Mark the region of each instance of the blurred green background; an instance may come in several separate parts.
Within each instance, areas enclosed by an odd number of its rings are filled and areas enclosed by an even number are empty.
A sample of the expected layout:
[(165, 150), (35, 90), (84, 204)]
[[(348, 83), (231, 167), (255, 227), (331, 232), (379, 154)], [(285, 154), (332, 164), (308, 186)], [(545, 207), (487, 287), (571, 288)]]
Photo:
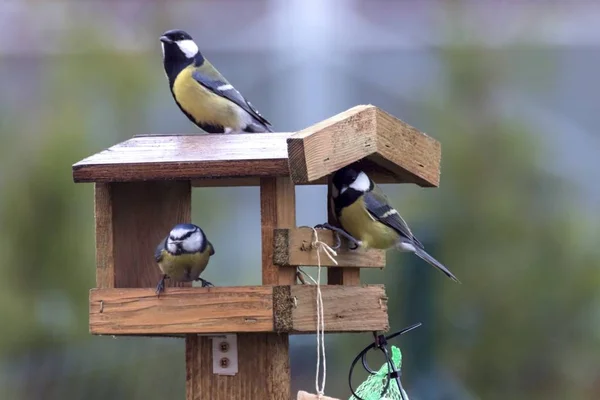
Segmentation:
[[(180, 28), (191, 32), (205, 55), (281, 131), (295, 131), (358, 104), (375, 104), (441, 141), (443, 152), (441, 188), (428, 190), (408, 185), (384, 187), (425, 245), (463, 281), (457, 286), (413, 256), (390, 253), (388, 268), (362, 274), (367, 283), (386, 283), (393, 330), (420, 321), (424, 326), (397, 341), (404, 353), (404, 383), (412, 400), (495, 399), (600, 399), (600, 249), (598, 245), (600, 198), (600, 140), (595, 128), (599, 125), (600, 7), (596, 2), (395, 1), (243, 0), (211, 1), (3, 1), (0, 7), (0, 229), (0, 399), (146, 399), (185, 398), (184, 342), (174, 339), (92, 337), (88, 333), (88, 290), (94, 286), (93, 185), (72, 183), (72, 163), (139, 133), (187, 133), (199, 131), (175, 107), (163, 73), (158, 36), (167, 29)], [(236, 251), (218, 251), (204, 277), (220, 286), (260, 284), (259, 199), (257, 188), (194, 189), (194, 222), (202, 226), (221, 250), (228, 242)], [(327, 395), (348, 398), (346, 379), (350, 361), (371, 339), (370, 335), (328, 335)], [(315, 336), (291, 338), (293, 388), (314, 391)], [(325, 221), (325, 187), (302, 187), (298, 189), (298, 225), (312, 225)]]

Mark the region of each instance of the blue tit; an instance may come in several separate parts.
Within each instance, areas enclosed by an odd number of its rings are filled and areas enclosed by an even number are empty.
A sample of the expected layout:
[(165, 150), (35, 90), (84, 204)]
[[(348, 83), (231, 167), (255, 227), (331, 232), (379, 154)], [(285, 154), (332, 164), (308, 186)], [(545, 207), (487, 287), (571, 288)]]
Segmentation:
[(326, 224), (322, 226), (333, 230), (346, 237), (357, 246), (386, 250), (391, 249), (396, 249), (403, 252), (411, 252), (441, 271), (454, 281), (459, 282), (457, 278), (443, 265), (424, 250), (424, 246), (413, 234), (407, 224), (395, 208), (391, 206), (387, 197), (365, 172), (356, 170), (351, 167), (346, 167), (336, 172), (333, 177), (333, 186), (331, 192), (330, 206), (334, 209), (335, 215), (342, 229)]
[(167, 237), (160, 242), (155, 251), (155, 259), (163, 275), (157, 286), (156, 292), (159, 296), (164, 289), (164, 281), (168, 278), (178, 282), (189, 282), (198, 280), (202, 282), (203, 287), (214, 285), (199, 277), (205, 269), (211, 256), (215, 254), (214, 248), (205, 235), (201, 228), (192, 224), (178, 224), (172, 229)]
[(164, 68), (169, 84), (170, 90), (176, 103), (184, 114), (197, 126), (208, 133), (239, 133), (244, 132), (251, 133), (272, 132), (271, 125), (212, 65), (201, 53), (197, 45), (189, 34), (181, 30), (171, 30), (164, 33), (160, 38), (162, 47)]

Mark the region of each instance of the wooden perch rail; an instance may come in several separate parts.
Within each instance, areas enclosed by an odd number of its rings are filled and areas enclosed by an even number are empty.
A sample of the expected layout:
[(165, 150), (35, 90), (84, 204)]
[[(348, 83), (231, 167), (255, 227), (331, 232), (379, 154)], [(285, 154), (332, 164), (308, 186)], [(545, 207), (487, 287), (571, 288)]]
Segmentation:
[[(128, 335), (195, 334), (268, 332), (291, 333), (316, 333), (316, 287), (311, 285), (294, 285), (290, 286), (263, 286), (196, 288), (168, 288), (166, 293), (157, 298), (153, 289), (91, 289), (90, 294), (90, 330), (91, 334)], [(325, 328), (327, 332), (347, 332), (384, 331), (388, 329), (387, 300), (383, 285), (341, 286), (321, 286), (324, 307)]]
[[(306, 227), (290, 229), (276, 229), (274, 237), (274, 264), (281, 266), (317, 266), (317, 258), (316, 249), (312, 249), (311, 245), (313, 238), (313, 229)], [(366, 268), (384, 268), (386, 264), (386, 254), (384, 251), (360, 248), (355, 250), (349, 250), (347, 243), (342, 237), (342, 246), (338, 249), (336, 259), (339, 267)], [(329, 230), (317, 229), (319, 240), (331, 246), (335, 245), (335, 238), (333, 232)], [(321, 265), (326, 267), (337, 266), (327, 256), (321, 255)]]

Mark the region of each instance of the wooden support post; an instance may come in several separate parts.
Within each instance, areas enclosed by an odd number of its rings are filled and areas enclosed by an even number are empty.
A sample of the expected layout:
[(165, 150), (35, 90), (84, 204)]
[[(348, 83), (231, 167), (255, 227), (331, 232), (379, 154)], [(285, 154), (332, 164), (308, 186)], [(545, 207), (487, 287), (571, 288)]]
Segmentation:
[[(211, 338), (205, 336), (189, 335), (186, 339), (186, 400), (213, 400), (252, 399), (287, 400), (291, 399), (289, 353), (289, 334), (265, 333), (238, 333), (238, 373), (234, 376), (221, 376), (212, 374)], [(295, 283), (296, 267), (279, 267), (273, 263), (274, 228), (290, 228), (295, 226), (295, 188), (288, 177), (260, 178), (262, 256), (262, 285), (291, 285)]]
[[(327, 273), (328, 279), (327, 283), (330, 285), (360, 285), (360, 268), (343, 268), (329, 267)], [(335, 226), (339, 226), (333, 207), (333, 205), (330, 201), (332, 197), (331, 196), (333, 185), (332, 179), (331, 175), (328, 179), (327, 207), (328, 217), (328, 223)]]
[(191, 221), (191, 185), (189, 181), (157, 181), (153, 182), (96, 183), (95, 192), (96, 248), (97, 274), (96, 272), (97, 288), (125, 288), (152, 287), (156, 285), (160, 277), (160, 272), (153, 258), (154, 249), (174, 225)]

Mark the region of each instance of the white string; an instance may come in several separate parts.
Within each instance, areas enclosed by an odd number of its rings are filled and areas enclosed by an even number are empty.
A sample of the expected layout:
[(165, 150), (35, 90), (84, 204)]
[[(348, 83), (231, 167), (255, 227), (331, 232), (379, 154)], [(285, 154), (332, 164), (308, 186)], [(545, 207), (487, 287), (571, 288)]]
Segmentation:
[[(338, 264), (334, 257), (338, 255), (330, 246), (323, 242), (319, 241), (317, 232), (315, 228), (313, 228), (314, 240), (311, 246), (317, 250), (317, 264), (318, 269), (316, 282), (313, 278), (308, 275), (317, 286), (317, 294), (316, 298), (317, 312), (317, 361), (315, 381), (315, 386), (319, 400), (324, 394), (326, 379), (326, 360), (324, 336), (324, 310), (320, 286), (321, 270), (321, 264), (320, 251), (324, 250), (325, 253), (336, 266)], [(319, 377), (321, 354), (323, 358), (323, 373), (321, 386), (319, 386)]]

